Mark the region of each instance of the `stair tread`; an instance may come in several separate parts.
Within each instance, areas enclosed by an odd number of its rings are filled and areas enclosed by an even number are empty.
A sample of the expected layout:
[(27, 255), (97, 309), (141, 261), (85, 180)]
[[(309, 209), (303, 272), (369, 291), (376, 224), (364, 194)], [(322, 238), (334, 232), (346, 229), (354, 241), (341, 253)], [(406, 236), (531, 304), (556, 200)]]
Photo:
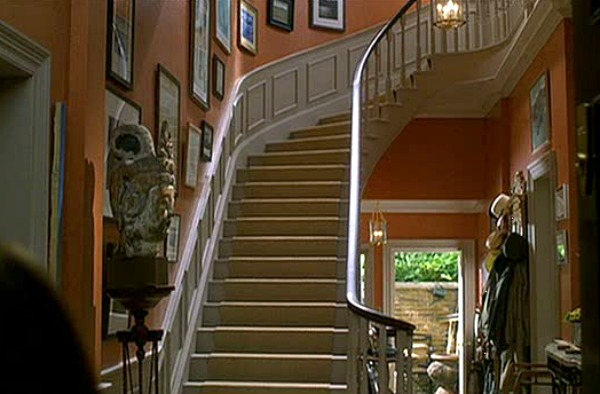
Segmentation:
[(336, 279), (320, 278), (229, 278), (225, 279), (215, 279), (210, 282), (217, 283), (263, 283), (286, 284), (302, 283), (319, 284), (338, 284), (345, 283), (345, 281)]
[(222, 239), (225, 240), (279, 240), (283, 241), (288, 240), (334, 240), (345, 239), (339, 236), (319, 235), (284, 235), (286, 236), (278, 235), (235, 235), (237, 236), (226, 237)]
[(327, 185), (343, 185), (349, 183), (345, 181), (331, 180), (304, 181), (303, 181), (272, 180), (274, 181), (245, 181), (241, 183), (236, 184), (236, 186), (246, 186), (244, 185), (253, 186), (272, 186), (276, 185), (287, 186), (304, 186)]
[(320, 221), (337, 221), (348, 220), (342, 218), (338, 216), (276, 216), (272, 217), (256, 216), (247, 216), (233, 219), (226, 219), (226, 221), (236, 222), (237, 221), (258, 221), (262, 222), (275, 221), (281, 221), (285, 222), (292, 221), (305, 221), (309, 222)]
[(250, 157), (271, 156), (283, 156), (302, 155), (311, 154), (334, 153), (350, 153), (350, 149), (344, 148), (334, 148), (330, 149), (305, 150), (289, 151), (280, 151), (266, 152), (256, 155)]
[(295, 307), (293, 306), (302, 307), (346, 307), (346, 303), (335, 302), (325, 301), (316, 301), (312, 302), (302, 301), (207, 301), (204, 305), (211, 306), (267, 306), (290, 307)]
[(204, 353), (196, 352), (191, 355), (192, 358), (226, 358), (249, 359), (266, 359), (271, 360), (275, 359), (286, 360), (296, 360), (300, 359), (307, 360), (337, 360), (342, 361), (347, 359), (347, 355), (341, 355), (326, 353), (313, 353), (309, 354), (301, 353), (264, 353), (226, 352), (216, 352)]
[(208, 380), (204, 381), (189, 381), (185, 383), (185, 385), (194, 387), (211, 386), (217, 385), (231, 387), (254, 387), (277, 388), (330, 388), (345, 389), (347, 385), (315, 382), (316, 383), (306, 382), (281, 382), (259, 381), (236, 381), (214, 380)]
[(317, 327), (281, 326), (218, 326), (214, 327), (202, 327), (197, 329), (198, 332), (232, 331), (262, 332), (302, 332), (325, 333), (348, 333), (348, 329), (332, 327), (331, 326)]
[(293, 130), (293, 132), (318, 129), (335, 127), (344, 126), (348, 126), (351, 124), (350, 120), (341, 120), (343, 121), (338, 121), (329, 123), (313, 125), (314, 126), (309, 126)]
[(289, 143), (310, 142), (314, 142), (334, 140), (343, 139), (350, 139), (350, 132), (345, 133), (341, 133), (330, 135), (322, 136), (304, 137), (289, 139), (274, 141), (267, 143), (270, 144)]
[(345, 261), (345, 258), (341, 258), (329, 256), (297, 256), (299, 257), (291, 256), (263, 256), (265, 257), (257, 256), (231, 256), (217, 259), (217, 261), (237, 261), (241, 262), (252, 261), (269, 261), (278, 262), (283, 260), (296, 261), (313, 261), (318, 262), (327, 260), (334, 261)]
[(249, 167), (244, 168), (240, 168), (240, 170), (254, 171), (267, 170), (288, 170), (299, 169), (303, 170), (310, 169), (345, 169), (349, 166), (342, 164), (307, 164), (303, 165), (297, 164), (295, 165), (253, 165)]

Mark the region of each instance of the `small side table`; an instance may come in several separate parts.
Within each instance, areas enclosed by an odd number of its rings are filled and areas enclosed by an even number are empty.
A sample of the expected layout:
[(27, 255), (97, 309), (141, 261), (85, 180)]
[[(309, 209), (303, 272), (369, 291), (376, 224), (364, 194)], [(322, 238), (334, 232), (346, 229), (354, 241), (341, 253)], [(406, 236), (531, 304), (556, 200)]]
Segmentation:
[(559, 381), (562, 393), (569, 394), (576, 394), (580, 393), (581, 385), (581, 372), (582, 368), (581, 359), (581, 352), (580, 348), (567, 341), (561, 340), (554, 340), (545, 347), (547, 362), (549, 369), (553, 371)]

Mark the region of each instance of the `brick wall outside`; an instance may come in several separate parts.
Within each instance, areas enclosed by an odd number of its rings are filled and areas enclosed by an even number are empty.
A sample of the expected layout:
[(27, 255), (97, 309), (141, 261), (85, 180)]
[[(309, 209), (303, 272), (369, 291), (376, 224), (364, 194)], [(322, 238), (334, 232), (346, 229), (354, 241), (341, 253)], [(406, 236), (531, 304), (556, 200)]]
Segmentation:
[[(432, 342), (435, 353), (445, 353), (446, 349), (448, 328), (448, 323), (442, 319), (447, 315), (458, 312), (458, 286), (457, 282), (443, 283), (424, 282), (420, 283), (395, 282), (395, 316), (400, 319), (408, 321), (416, 325), (416, 333), (424, 333), (432, 335)], [(445, 296), (438, 296), (434, 295), (434, 289), (439, 289), (439, 293), (445, 291)]]

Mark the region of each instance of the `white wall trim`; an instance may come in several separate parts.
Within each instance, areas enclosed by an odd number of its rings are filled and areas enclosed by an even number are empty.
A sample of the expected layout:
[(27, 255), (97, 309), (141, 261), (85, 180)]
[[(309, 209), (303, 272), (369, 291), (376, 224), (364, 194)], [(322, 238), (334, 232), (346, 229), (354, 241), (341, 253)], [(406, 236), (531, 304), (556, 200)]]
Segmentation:
[(20, 132), (30, 132), (33, 140), (31, 155), (33, 169), (31, 187), (35, 189), (33, 193), (35, 197), (30, 203), (31, 205), (33, 222), (29, 224), (31, 231), (30, 242), (33, 254), (42, 265), (44, 270), (48, 270), (48, 229), (49, 215), (50, 133), (50, 116), (51, 98), (50, 94), (51, 80), (51, 64), (50, 53), (41, 46), (0, 20), (0, 58), (29, 76), (33, 85), (33, 100), (31, 110), (31, 115), (33, 120), (31, 130), (20, 130)]
[(482, 200), (377, 200), (363, 199), (361, 203), (361, 212), (375, 212), (378, 203), (381, 211), (387, 213), (478, 213), (485, 212), (487, 208), (486, 201)]

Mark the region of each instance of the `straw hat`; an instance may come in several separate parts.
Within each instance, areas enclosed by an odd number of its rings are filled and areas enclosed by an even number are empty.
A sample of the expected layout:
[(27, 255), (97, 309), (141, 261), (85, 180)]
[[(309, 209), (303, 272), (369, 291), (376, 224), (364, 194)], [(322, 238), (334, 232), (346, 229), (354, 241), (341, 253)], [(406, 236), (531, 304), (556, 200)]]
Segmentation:
[(506, 194), (500, 193), (493, 201), (490, 206), (489, 212), (492, 217), (499, 218), (505, 214), (509, 213), (512, 200), (512, 198)]

